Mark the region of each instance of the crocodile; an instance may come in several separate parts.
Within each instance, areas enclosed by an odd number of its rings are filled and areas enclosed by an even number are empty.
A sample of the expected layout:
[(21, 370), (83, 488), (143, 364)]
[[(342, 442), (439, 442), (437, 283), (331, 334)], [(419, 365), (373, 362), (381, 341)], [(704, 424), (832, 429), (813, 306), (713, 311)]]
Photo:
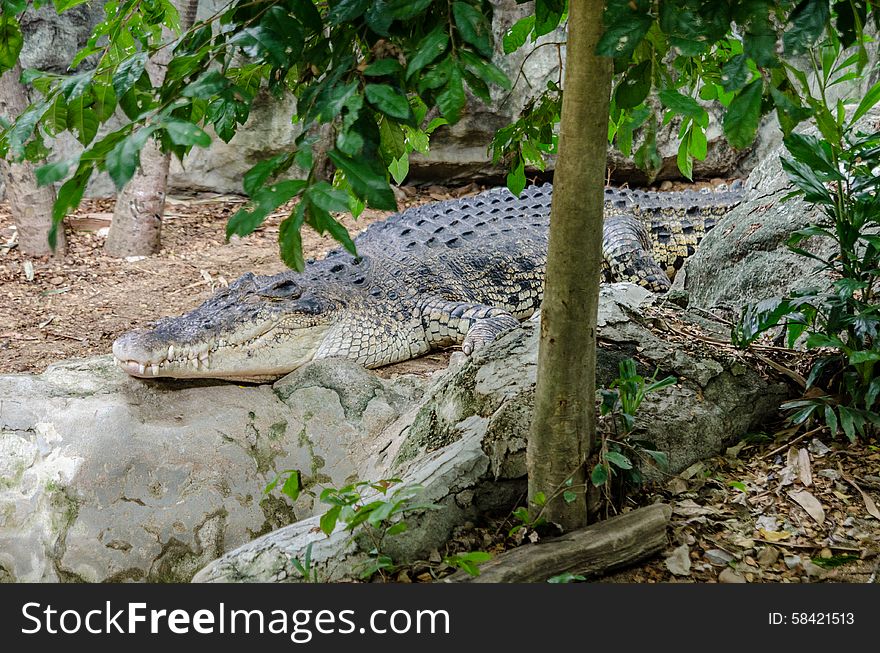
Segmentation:
[[(113, 352), (121, 369), (137, 378), (196, 377), (258, 382), (277, 379), (313, 359), (341, 355), (372, 369), (419, 356), (434, 349), (458, 345), (469, 355), (536, 313), (542, 300), (552, 186), (548, 184), (527, 187), (518, 198), (504, 188), (492, 189), (471, 197), (414, 207), (371, 225), (355, 239), (357, 257), (337, 248), (320, 260), (309, 260), (302, 274), (290, 270), (270, 277), (247, 273), (184, 316), (160, 319), (149, 328), (125, 333), (113, 343)], [(605, 281), (630, 280), (658, 293), (668, 290), (672, 278), (716, 221), (741, 200), (742, 184), (738, 183), (712, 191), (660, 192), (606, 188), (602, 275)]]

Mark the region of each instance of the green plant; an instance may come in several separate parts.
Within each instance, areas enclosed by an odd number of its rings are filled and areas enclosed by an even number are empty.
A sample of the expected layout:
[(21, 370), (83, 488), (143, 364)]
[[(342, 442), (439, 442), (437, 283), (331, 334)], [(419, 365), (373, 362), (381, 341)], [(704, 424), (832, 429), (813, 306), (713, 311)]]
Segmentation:
[[(436, 504), (419, 502), (418, 498), (423, 488), (418, 485), (406, 485), (390, 491), (402, 481), (396, 478), (377, 481), (359, 481), (340, 488), (325, 486), (317, 496), (318, 500), (330, 506), (319, 518), (319, 529), (329, 537), (341, 522), (353, 538), (360, 536), (366, 538), (369, 559), (360, 570), (362, 578), (368, 578), (377, 572), (383, 574), (394, 570), (396, 566), (392, 558), (382, 551), (384, 539), (405, 532), (409, 525), (402, 519), (407, 513), (439, 508)], [(295, 502), (303, 493), (316, 498), (315, 492), (303, 486), (300, 470), (283, 470), (266, 487), (263, 492), (267, 494), (281, 484), (280, 492)], [(292, 564), (303, 577), (310, 580), (315, 578), (315, 571), (311, 566), (311, 545), (303, 562), (294, 559)]]
[[(834, 436), (841, 430), (851, 442), (880, 424), (880, 416), (875, 409), (880, 386), (876, 365), (880, 358), (878, 287), (880, 280), (880, 202), (877, 171), (880, 164), (880, 131), (862, 132), (857, 123), (880, 101), (880, 82), (871, 88), (853, 111), (847, 111), (844, 100), (829, 101), (828, 89), (861, 73), (865, 62), (861, 49), (847, 57), (839, 41), (833, 36), (819, 47), (809, 50), (818, 92), (813, 93), (804, 72), (786, 67), (799, 85), (815, 118), (821, 137), (792, 133), (783, 139), (790, 156), (782, 160), (782, 166), (796, 189), (785, 198), (800, 197), (822, 209), (821, 220), (793, 233), (787, 244), (793, 252), (816, 261), (832, 280), (828, 287), (806, 289), (746, 307), (732, 330), (732, 342), (745, 349), (767, 330), (782, 326), (789, 348), (802, 339), (804, 346), (820, 354), (808, 377), (805, 398), (783, 404), (792, 423), (800, 425), (820, 418)], [(811, 238), (832, 242), (827, 254), (817, 254), (804, 242)]]
[(307, 546), (303, 561), (296, 558), (291, 558), (291, 563), (296, 571), (300, 574), (301, 578), (306, 582), (311, 583), (315, 583), (319, 582), (318, 578), (317, 569), (313, 568), (311, 562), (312, 558), (313, 542), (310, 542)]
[(591, 480), (594, 486), (607, 486), (616, 474), (621, 474), (624, 482), (636, 485), (641, 484), (642, 478), (638, 463), (640, 459), (650, 459), (662, 468), (669, 466), (666, 452), (658, 451), (652, 443), (632, 437), (639, 408), (648, 394), (677, 383), (677, 379), (671, 375), (657, 381), (658, 369), (650, 379), (638, 374), (635, 362), (631, 358), (619, 362), (619, 375), (607, 389), (601, 389), (600, 415), (611, 417), (610, 421), (613, 438), (606, 433), (602, 434), (599, 460), (591, 472)]
[(480, 575), (479, 565), (486, 562), (492, 558), (490, 553), (482, 551), (474, 551), (464, 553), (451, 555), (444, 558), (444, 562), (449, 565), (463, 570), (470, 575), (475, 577)]
[(585, 576), (568, 572), (563, 573), (552, 577), (547, 580), (548, 583), (557, 584), (565, 584), (573, 582), (582, 582), (586, 580)]

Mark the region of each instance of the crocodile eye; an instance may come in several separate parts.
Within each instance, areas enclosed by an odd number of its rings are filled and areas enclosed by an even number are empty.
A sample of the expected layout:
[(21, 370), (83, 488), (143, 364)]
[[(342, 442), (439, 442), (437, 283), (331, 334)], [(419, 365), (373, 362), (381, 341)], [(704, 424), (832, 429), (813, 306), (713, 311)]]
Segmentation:
[(283, 299), (297, 299), (302, 293), (302, 289), (293, 279), (281, 279), (257, 289), (257, 294), (264, 297)]

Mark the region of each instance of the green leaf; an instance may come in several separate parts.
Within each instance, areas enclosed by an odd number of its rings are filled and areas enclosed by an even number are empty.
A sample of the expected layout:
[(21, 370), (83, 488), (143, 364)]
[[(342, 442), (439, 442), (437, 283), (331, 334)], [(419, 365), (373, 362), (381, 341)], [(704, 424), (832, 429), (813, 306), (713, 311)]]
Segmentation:
[(277, 67), (288, 68), (295, 64), (302, 54), (304, 43), (304, 38), (301, 25), (291, 12), (280, 6), (273, 6), (268, 9), (260, 22), (260, 46), (263, 50), (263, 57)]
[(211, 142), (211, 137), (203, 130), (199, 127), (187, 121), (172, 119), (167, 119), (161, 124), (174, 144), (184, 146), (191, 146), (195, 145), (205, 148), (210, 146)]
[(722, 68), (721, 74), (722, 88), (727, 92), (739, 90), (751, 79), (752, 73), (748, 65), (748, 59), (744, 54), (740, 54), (731, 58)]
[(804, 194), (804, 199), (809, 202), (833, 205), (834, 202), (829, 191), (818, 177), (813, 169), (803, 163), (785, 158), (781, 158), (781, 164), (783, 169), (792, 181)]
[(826, 424), (828, 427), (832, 436), (836, 436), (838, 431), (838, 419), (833, 407), (827, 404), (824, 409), (824, 413)]
[(551, 32), (558, 26), (564, 11), (565, 4), (564, 0), (535, 0), (535, 35), (538, 37)]
[(840, 425), (844, 433), (851, 443), (856, 441), (856, 414), (852, 411), (844, 406), (838, 406), (838, 410), (840, 415)]
[(505, 54), (510, 54), (525, 44), (529, 34), (533, 31), (535, 23), (535, 15), (529, 15), (520, 19), (510, 27), (508, 31), (503, 35), (502, 42), (503, 50)]
[(632, 469), (633, 466), (629, 458), (618, 452), (612, 451), (607, 451), (604, 456), (605, 461), (623, 470), (627, 470)]
[(77, 138), (82, 145), (87, 146), (95, 137), (98, 131), (99, 123), (96, 111), (92, 107), (93, 101), (90, 94), (82, 94), (69, 102), (67, 106), (67, 114), (68, 128), (77, 131)]
[(692, 134), (691, 129), (688, 129), (685, 137), (680, 142), (677, 155), (677, 165), (682, 174), (689, 179), (693, 180), (693, 159), (690, 153)]
[(507, 186), (511, 193), (518, 197), (523, 191), (526, 185), (526, 179), (524, 165), (524, 161), (522, 157), (517, 157), (516, 164), (507, 175)]
[(67, 105), (62, 96), (58, 95), (48, 110), (43, 116), (43, 126), (48, 134), (54, 136), (67, 129), (68, 123), (67, 116), (68, 114)]
[(409, 60), (406, 73), (407, 78), (411, 78), (416, 73), (432, 62), (445, 52), (449, 43), (449, 37), (445, 25), (440, 25), (422, 39), (422, 41), (416, 46), (415, 53)]
[(708, 126), (708, 113), (700, 105), (696, 100), (677, 91), (672, 89), (668, 89), (660, 92), (658, 96), (662, 103), (672, 111), (677, 114), (692, 118), (696, 122), (703, 127)]
[(493, 53), (492, 31), (489, 22), (482, 12), (472, 5), (465, 2), (453, 2), (452, 7), (455, 24), (462, 39), (471, 45), (486, 58), (490, 58)]
[(231, 85), (230, 81), (218, 71), (208, 71), (193, 82), (184, 87), (180, 92), (182, 96), (195, 98), (210, 99)]
[(861, 100), (850, 121), (853, 124), (863, 116), (880, 101), (880, 82), (876, 82)]
[[(301, 202), (296, 205), (292, 214), (283, 220), (279, 228), (279, 238), (280, 254), (283, 262), (292, 269), (301, 272), (306, 268), (302, 250), (301, 228), (304, 222), (306, 202)], [(333, 526), (338, 517), (339, 509), (333, 519)], [(327, 515), (322, 518), (322, 529), (324, 519)], [(341, 510), (341, 504), (336, 507)], [(322, 492), (322, 501), (324, 496)]]
[(332, 185), (325, 181), (320, 181), (306, 189), (306, 194), (315, 205), (328, 212), (343, 212), (348, 210), (349, 202), (349, 197), (348, 193), (338, 188), (334, 188)]
[(654, 22), (652, 17), (646, 13), (628, 11), (623, 13), (615, 22), (608, 27), (599, 42), (596, 52), (602, 56), (624, 59), (631, 56)]
[(150, 135), (157, 127), (152, 126), (142, 128), (130, 134), (117, 144), (106, 156), (106, 168), (117, 189), (121, 190), (132, 177), (139, 163), (140, 152)]
[(94, 102), (93, 105), (97, 119), (102, 123), (107, 121), (114, 115), (117, 105), (117, 97), (113, 86), (109, 79), (102, 76), (94, 79), (92, 85), (91, 91)]
[(389, 185), (385, 175), (385, 171), (378, 161), (366, 159), (357, 160), (336, 150), (331, 150), (327, 155), (338, 168), (343, 171), (349, 183), (356, 194), (364, 198), (371, 207), (382, 210), (396, 210), (397, 206), (394, 194)]
[(409, 172), (409, 157), (406, 153), (397, 158), (393, 158), (388, 167), (389, 172), (397, 185), (403, 184)]
[(403, 71), (401, 64), (395, 59), (389, 58), (376, 60), (364, 69), (362, 74), (366, 76), (395, 76)]
[(53, 215), (52, 213), (53, 224), (57, 227), (68, 213), (68, 210), (75, 208), (80, 204), (87, 184), (93, 169), (89, 166), (78, 171), (59, 188), (56, 200), (53, 206)]
[(408, 528), (407, 522), (401, 521), (392, 526), (386, 530), (386, 535), (393, 536), (405, 532)]
[(53, 4), (55, 7), (57, 14), (60, 14), (72, 8), (85, 3), (90, 0), (53, 0)]
[(608, 470), (604, 464), (598, 463), (593, 469), (591, 475), (591, 481), (594, 486), (597, 487), (604, 485), (608, 479)]
[(4, 73), (8, 70), (12, 69), (16, 64), (23, 45), (23, 36), (18, 22), (14, 15), (3, 13), (0, 16), (0, 74)]
[(830, 14), (830, 6), (828, 0), (802, 0), (790, 15), (789, 20), (783, 35), (783, 42), (786, 55), (796, 55), (807, 51), (823, 31)]
[(253, 166), (244, 174), (243, 181), (243, 188), (248, 195), (252, 196), (270, 179), (289, 167), (292, 161), (289, 153), (283, 153), (269, 159), (261, 161)]
[(332, 6), (328, 16), (331, 25), (340, 25), (343, 23), (349, 22), (363, 15), (373, 0), (339, 0), (335, 3), (331, 3)]
[(463, 50), (458, 53), (467, 68), (487, 84), (494, 84), (502, 88), (509, 90), (512, 86), (511, 81), (503, 71), (490, 61), (484, 61), (472, 53)]
[(112, 83), (114, 89), (117, 97), (122, 97), (129, 89), (133, 88), (136, 83), (143, 73), (147, 58), (146, 52), (140, 52), (131, 56), (125, 60), (118, 66), (113, 74)]
[(404, 94), (389, 85), (383, 84), (367, 84), (365, 88), (365, 95), (367, 100), (376, 108), (387, 116), (400, 120), (407, 121), (412, 120), (412, 111), (409, 102)]
[(328, 536), (332, 534), (336, 526), (341, 510), (341, 506), (334, 506), (321, 516), (319, 524), (320, 524), (320, 529)]
[(756, 135), (761, 116), (761, 105), (763, 89), (763, 81), (758, 79), (746, 86), (732, 101), (725, 115), (723, 122), (723, 128), (730, 144), (737, 148), (745, 148), (752, 144)]
[(41, 166), (35, 170), (35, 175), (39, 186), (44, 186), (64, 179), (68, 174), (71, 168), (78, 164), (81, 157), (77, 156), (72, 158), (62, 160)]
[(245, 236), (253, 232), (266, 218), (270, 213), (296, 196), (306, 187), (307, 183), (303, 180), (288, 180), (272, 184), (253, 193), (252, 200), (233, 215), (228, 222), (226, 232), (228, 237), (234, 234)]
[(651, 88), (651, 81), (652, 63), (649, 59), (628, 70), (616, 88), (614, 96), (617, 106), (622, 109), (628, 109), (636, 107), (645, 100)]
[(577, 498), (577, 493), (569, 490), (563, 491), (563, 499), (566, 503), (570, 503), (574, 502)]
[(822, 173), (821, 179), (826, 181), (835, 180), (843, 180), (844, 178), (833, 161), (830, 144), (811, 135), (792, 133), (783, 139), (784, 145), (796, 160), (804, 164), (817, 173)]
[(654, 450), (647, 449), (643, 449), (644, 453), (650, 456), (658, 466), (662, 469), (668, 469), (669, 463), (668, 456), (666, 452)]
[(460, 68), (456, 65), (452, 65), (450, 71), (448, 81), (444, 91), (437, 95), (437, 104), (445, 118), (452, 124), (456, 123), (459, 119), (466, 102), (466, 98), (462, 82)]
[(292, 501), (296, 501), (300, 493), (302, 487), (301, 482), (301, 475), (298, 470), (294, 470), (290, 474), (282, 486), (281, 491), (284, 495), (288, 496)]

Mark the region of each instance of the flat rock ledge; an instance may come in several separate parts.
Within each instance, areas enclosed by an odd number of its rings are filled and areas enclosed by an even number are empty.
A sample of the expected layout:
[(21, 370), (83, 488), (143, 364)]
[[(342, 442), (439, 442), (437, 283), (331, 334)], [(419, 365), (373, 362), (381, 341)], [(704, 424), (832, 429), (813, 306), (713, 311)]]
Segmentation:
[[(374, 460), (372, 481), (393, 476), (422, 487), (422, 499), (440, 507), (407, 517), (408, 531), (388, 540), (383, 550), (398, 562), (423, 559), (447, 540), (453, 528), (488, 510), (511, 509), (521, 497), (525, 484), (525, 448), (533, 399), (537, 354), (537, 330), (532, 322), (506, 335), (490, 347), (453, 366), (433, 383), (419, 402), (381, 433), (370, 450), (382, 454)], [(655, 298), (633, 284), (614, 284), (603, 289), (600, 301), (599, 383), (607, 384), (616, 377), (619, 360), (635, 357), (643, 374), (676, 375), (679, 384), (648, 397), (638, 415), (640, 435), (668, 453), (671, 474), (718, 452), (775, 413), (789, 391), (783, 383), (767, 380), (742, 358), (723, 348), (702, 346), (698, 339), (683, 339), (678, 331), (663, 327), (660, 310), (651, 308)], [(329, 537), (320, 532), (317, 515), (260, 537), (212, 562), (195, 575), (194, 582), (301, 582), (290, 560), (303, 560), (310, 546), (311, 567), (320, 581), (352, 579), (367, 561), (369, 545), (339, 528)], [(687, 323), (691, 318), (681, 311), (677, 318)]]

